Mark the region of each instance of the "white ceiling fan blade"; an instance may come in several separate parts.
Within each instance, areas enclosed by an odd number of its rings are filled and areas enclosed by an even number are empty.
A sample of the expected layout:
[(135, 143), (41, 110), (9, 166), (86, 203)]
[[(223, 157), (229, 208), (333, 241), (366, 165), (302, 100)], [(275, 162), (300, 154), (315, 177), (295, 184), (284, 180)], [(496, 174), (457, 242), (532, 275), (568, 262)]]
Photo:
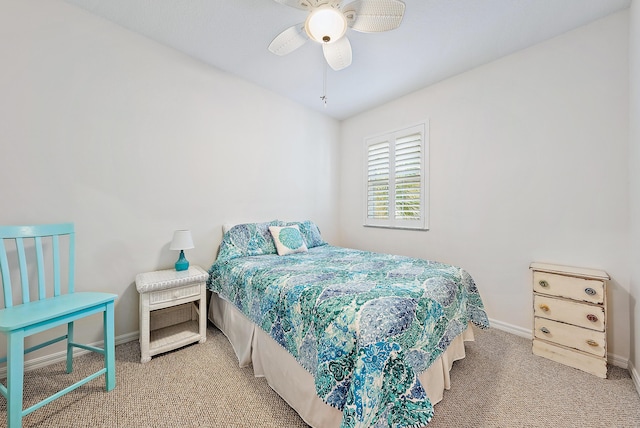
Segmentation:
[(397, 0), (357, 0), (343, 7), (343, 12), (352, 28), (357, 31), (364, 32), (381, 32), (391, 30), (396, 28), (401, 24), (405, 9), (405, 5), (403, 1)]
[(292, 7), (303, 10), (310, 10), (316, 4), (316, 0), (275, 0), (275, 1), (284, 5)]
[(308, 39), (308, 37), (304, 29), (304, 24), (302, 23), (288, 28), (275, 37), (268, 47), (269, 51), (277, 55), (283, 56), (293, 51), (303, 45)]
[(335, 42), (322, 45), (325, 58), (327, 62), (331, 67), (333, 69), (337, 71), (348, 67), (352, 61), (352, 51), (350, 43), (347, 37), (343, 37)]

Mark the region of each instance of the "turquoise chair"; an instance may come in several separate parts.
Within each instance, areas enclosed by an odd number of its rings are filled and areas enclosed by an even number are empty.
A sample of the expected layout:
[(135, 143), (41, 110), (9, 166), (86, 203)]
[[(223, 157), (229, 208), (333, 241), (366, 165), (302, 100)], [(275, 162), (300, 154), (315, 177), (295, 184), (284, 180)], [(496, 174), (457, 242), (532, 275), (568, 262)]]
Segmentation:
[[(22, 418), (30, 413), (105, 373), (107, 391), (112, 390), (116, 385), (115, 366), (114, 310), (115, 294), (96, 292), (74, 292), (75, 231), (73, 223), (61, 224), (26, 226), (0, 226), (0, 266), (3, 290), (3, 305), (0, 310), (0, 330), (7, 338), (7, 356), (0, 359), (0, 363), (6, 362), (7, 372), (6, 386), (0, 383), (0, 391), (7, 401), (7, 424), (9, 428), (22, 427)], [(73, 347), (99, 353), (104, 356), (104, 368), (26, 409), (23, 408), (24, 355), (66, 339), (67, 343), (66, 350), (66, 372), (72, 372)], [(103, 313), (104, 348), (74, 343), (74, 321), (97, 313)], [(67, 334), (25, 349), (25, 337), (65, 324)], [(20, 286), (12, 286), (11, 278), (17, 279), (19, 275)]]

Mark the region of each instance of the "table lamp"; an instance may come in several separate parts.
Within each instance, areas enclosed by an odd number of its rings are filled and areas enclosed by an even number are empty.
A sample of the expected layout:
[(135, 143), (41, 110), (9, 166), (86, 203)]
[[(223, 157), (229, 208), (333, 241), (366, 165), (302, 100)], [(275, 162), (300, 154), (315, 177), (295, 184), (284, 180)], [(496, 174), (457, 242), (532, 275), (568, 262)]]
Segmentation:
[(194, 246), (190, 230), (176, 230), (173, 235), (173, 238), (170, 245), (170, 250), (180, 250), (180, 254), (175, 266), (175, 271), (183, 271), (188, 269), (189, 263), (184, 254), (184, 249), (190, 249), (194, 248)]

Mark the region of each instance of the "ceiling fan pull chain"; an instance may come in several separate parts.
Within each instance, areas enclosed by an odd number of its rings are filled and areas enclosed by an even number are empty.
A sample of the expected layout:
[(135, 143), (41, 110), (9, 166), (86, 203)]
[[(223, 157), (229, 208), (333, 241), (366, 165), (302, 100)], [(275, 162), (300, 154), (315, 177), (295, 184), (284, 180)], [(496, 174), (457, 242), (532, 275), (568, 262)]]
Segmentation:
[(325, 62), (323, 69), (323, 94), (320, 98), (323, 102), (325, 109), (327, 105), (327, 94), (326, 96), (327, 90), (326, 92), (327, 84), (327, 63)]

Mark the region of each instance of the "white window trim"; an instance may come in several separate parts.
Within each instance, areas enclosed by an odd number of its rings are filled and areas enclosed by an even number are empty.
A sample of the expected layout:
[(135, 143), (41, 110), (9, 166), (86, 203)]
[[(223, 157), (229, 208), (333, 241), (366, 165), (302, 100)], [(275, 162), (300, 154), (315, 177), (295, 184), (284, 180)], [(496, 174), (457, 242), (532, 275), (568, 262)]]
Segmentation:
[[(430, 183), (429, 176), (429, 122), (427, 119), (425, 122), (394, 131), (371, 137), (365, 138), (364, 143), (364, 216), (363, 225), (366, 227), (373, 227), (418, 230), (429, 230), (429, 187)], [(421, 163), (421, 178), (420, 209), (421, 215), (419, 220), (399, 219), (395, 219), (393, 215), (386, 219), (372, 219), (368, 217), (368, 150), (370, 145), (388, 141), (393, 144), (397, 139), (420, 132), (422, 140)], [(391, 184), (394, 182), (395, 174), (395, 166), (391, 167), (393, 165), (395, 154), (390, 152), (389, 190), (390, 194), (390, 199), (395, 196), (395, 190)], [(394, 212), (394, 205), (390, 205), (389, 209), (390, 213)]]

